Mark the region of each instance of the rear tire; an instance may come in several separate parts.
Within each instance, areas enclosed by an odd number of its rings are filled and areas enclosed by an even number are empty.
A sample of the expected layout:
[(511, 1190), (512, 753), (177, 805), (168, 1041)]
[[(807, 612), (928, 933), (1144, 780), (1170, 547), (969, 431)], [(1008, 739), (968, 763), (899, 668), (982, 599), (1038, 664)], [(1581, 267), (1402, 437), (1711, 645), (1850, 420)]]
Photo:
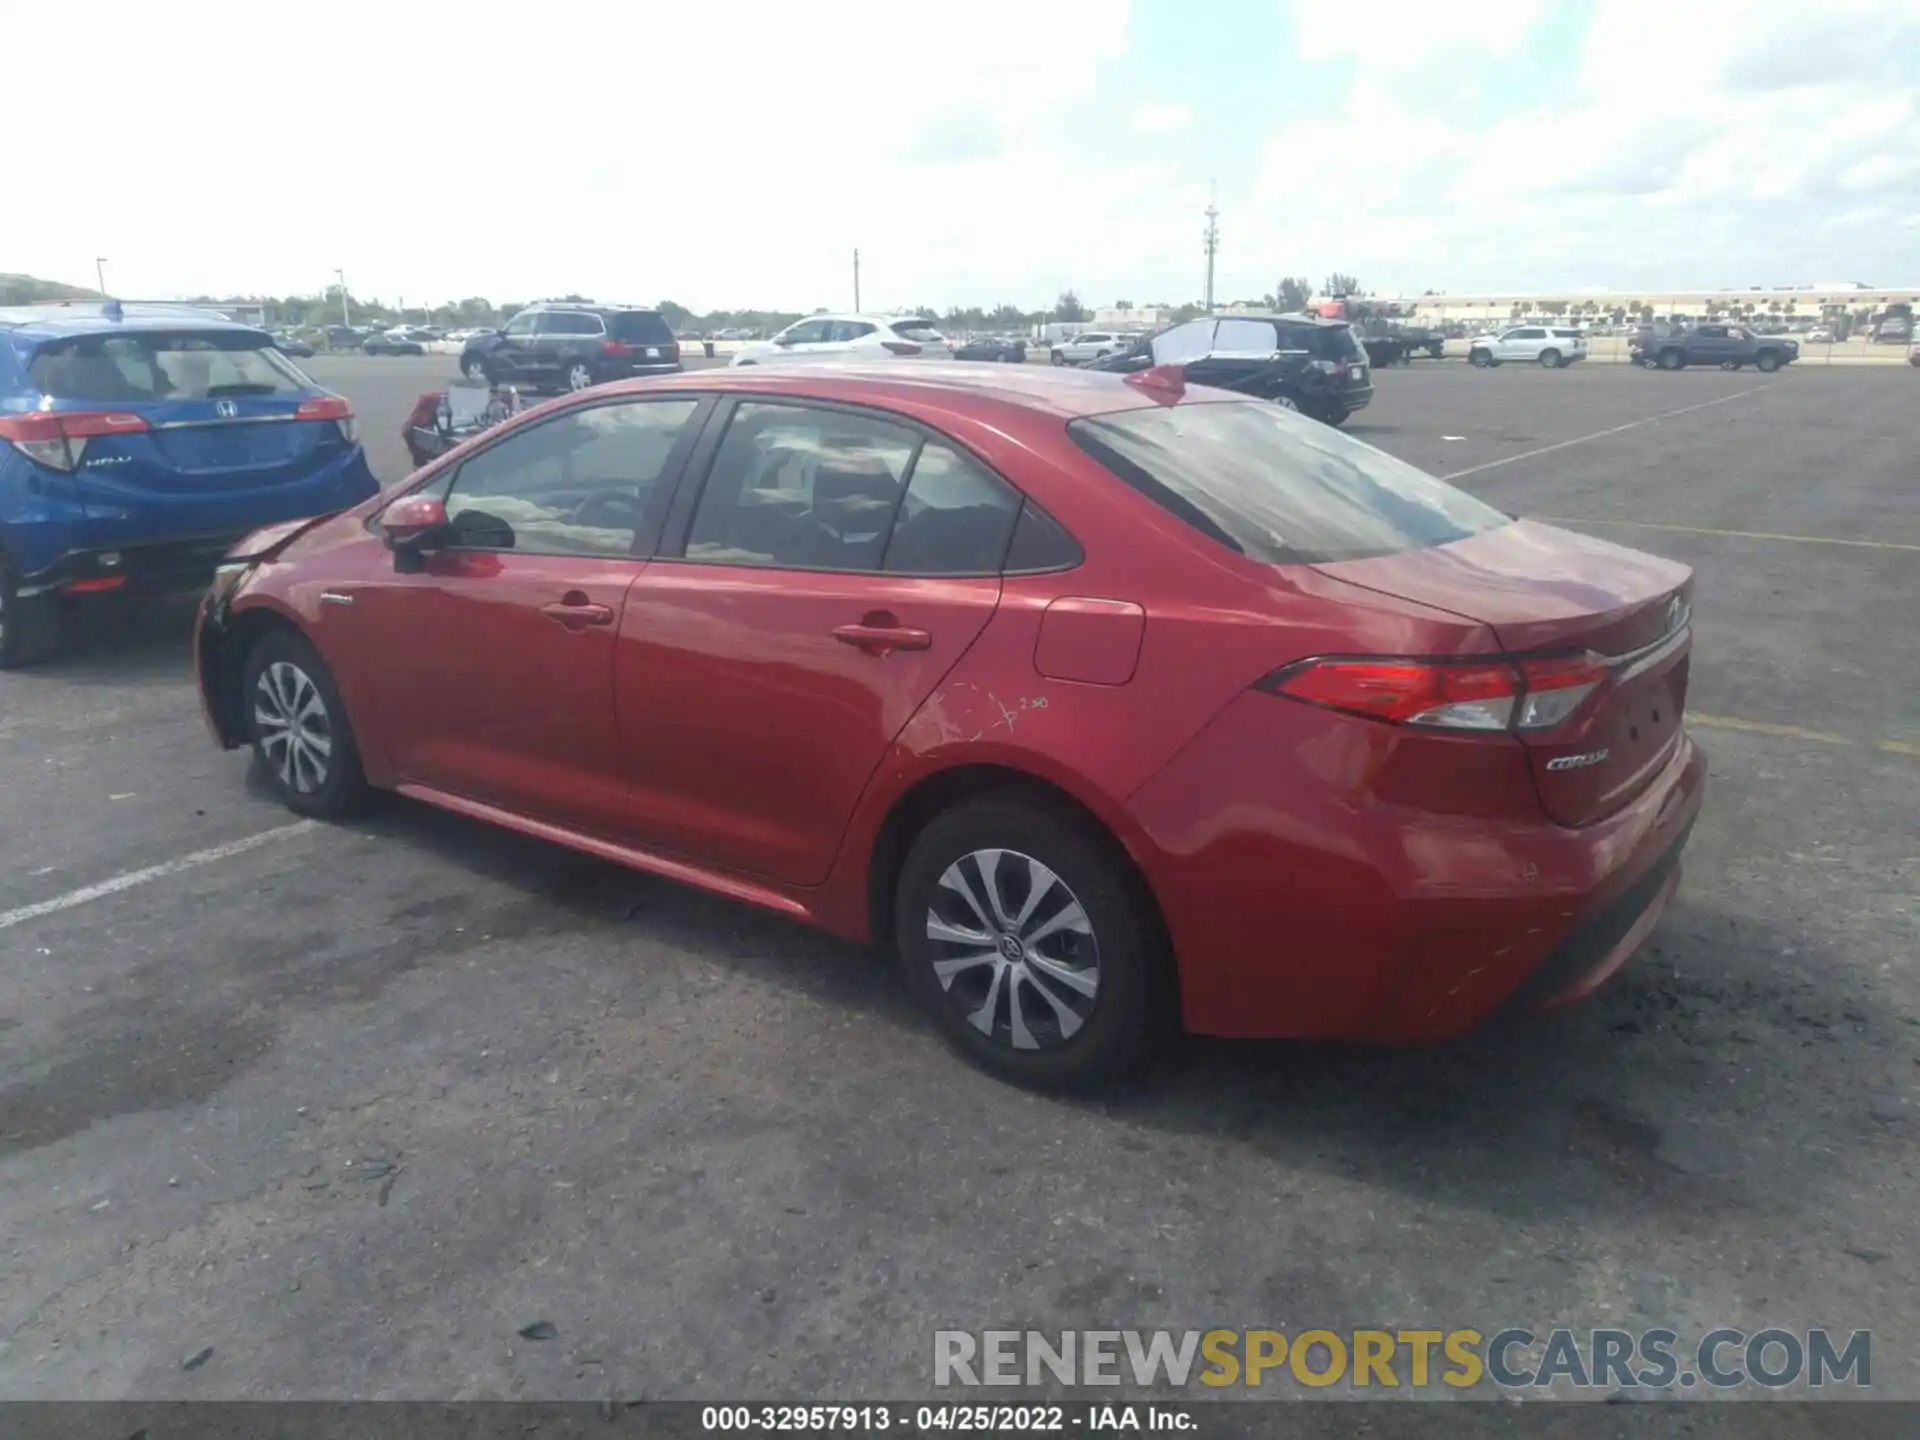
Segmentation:
[(365, 802), (368, 790), (351, 724), (333, 678), (314, 646), (301, 634), (280, 628), (264, 635), (249, 651), (242, 673), (241, 709), (247, 734), (261, 768), (283, 803), (299, 815), (332, 820), (351, 814)]
[(1538, 358), (1538, 363), (1544, 368), (1552, 369), (1561, 367), (1563, 362), (1560, 352), (1554, 349), (1548, 349), (1541, 352)]
[(986, 795), (937, 815), (915, 838), (898, 879), (894, 935), (910, 987), (949, 1043), (983, 1069), (1015, 1083), (1047, 1090), (1085, 1092), (1107, 1088), (1142, 1067), (1173, 1029), (1177, 1013), (1171, 959), (1157, 920), (1113, 841), (1082, 823), (1016, 795)]
[(66, 610), (57, 592), (23, 597), (19, 596), (17, 578), (10, 562), (4, 554), (0, 554), (0, 670), (22, 669), (51, 659), (61, 650), (65, 636)]
[(468, 380), (484, 382), (491, 385), (493, 381), (486, 361), (483, 356), (475, 355), (463, 360), (462, 373)]

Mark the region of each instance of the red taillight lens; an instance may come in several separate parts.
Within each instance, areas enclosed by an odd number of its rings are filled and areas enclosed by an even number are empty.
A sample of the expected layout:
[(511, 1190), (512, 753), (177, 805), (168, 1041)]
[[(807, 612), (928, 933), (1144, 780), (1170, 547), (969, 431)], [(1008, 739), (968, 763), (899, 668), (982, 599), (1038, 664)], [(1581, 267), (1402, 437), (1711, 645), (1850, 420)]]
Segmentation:
[(889, 340), (882, 342), (883, 348), (893, 355), (902, 356), (910, 356), (922, 354), (922, 347), (916, 343), (901, 341)]
[(25, 414), (0, 415), (0, 438), (10, 442), (27, 457), (50, 468), (70, 472), (80, 464), (90, 438), (148, 431), (148, 422), (139, 415), (122, 412), (70, 412), (38, 411)]
[(328, 395), (300, 402), (295, 412), (295, 420), (334, 421), (342, 438), (350, 445), (358, 441), (358, 423), (348, 402), (341, 397)]
[(1310, 661), (1284, 668), (1260, 682), (1260, 688), (1274, 694), (1389, 723), (1453, 730), (1494, 731), (1549, 728), (1566, 720), (1605, 679), (1605, 669), (1595, 658), (1585, 655), (1538, 660), (1475, 660), (1454, 663), (1388, 658)]
[(601, 347), (602, 354), (610, 357), (625, 358), (631, 357), (635, 353), (634, 346), (619, 340), (606, 340)]
[(65, 594), (76, 594), (102, 593), (123, 588), (128, 584), (127, 575), (117, 575), (92, 577), (75, 580), (62, 587)]

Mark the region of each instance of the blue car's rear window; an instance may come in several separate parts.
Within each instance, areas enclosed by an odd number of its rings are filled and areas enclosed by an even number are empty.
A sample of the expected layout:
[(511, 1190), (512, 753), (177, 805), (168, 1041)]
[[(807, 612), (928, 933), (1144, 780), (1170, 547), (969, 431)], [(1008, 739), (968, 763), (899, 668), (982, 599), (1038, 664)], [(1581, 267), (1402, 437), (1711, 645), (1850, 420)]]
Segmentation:
[(28, 366), (29, 377), (41, 394), (59, 400), (114, 404), (299, 393), (312, 388), (312, 382), (268, 344), (249, 334), (137, 332), (80, 337), (40, 346)]

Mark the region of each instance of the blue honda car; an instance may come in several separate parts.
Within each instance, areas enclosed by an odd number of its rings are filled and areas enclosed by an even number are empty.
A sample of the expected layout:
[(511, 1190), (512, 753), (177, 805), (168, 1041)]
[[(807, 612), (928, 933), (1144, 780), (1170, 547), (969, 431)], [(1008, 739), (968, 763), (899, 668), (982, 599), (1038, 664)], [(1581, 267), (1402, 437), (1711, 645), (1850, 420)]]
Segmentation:
[(204, 585), (231, 544), (258, 526), (347, 509), (376, 491), (349, 405), (308, 378), (264, 332), (189, 308), (107, 302), (0, 308), (0, 669), (22, 667), (57, 653), (67, 610), (89, 597)]

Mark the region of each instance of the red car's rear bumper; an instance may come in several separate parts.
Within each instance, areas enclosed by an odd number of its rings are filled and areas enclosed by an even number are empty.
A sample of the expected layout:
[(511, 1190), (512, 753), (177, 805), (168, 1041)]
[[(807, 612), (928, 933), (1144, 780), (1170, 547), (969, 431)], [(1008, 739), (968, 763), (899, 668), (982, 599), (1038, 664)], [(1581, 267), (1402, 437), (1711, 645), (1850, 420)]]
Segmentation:
[(1658, 776), (1626, 806), (1592, 825), (1569, 830), (1477, 780), (1460, 794), (1458, 813), (1437, 813), (1385, 799), (1383, 779), (1394, 767), (1392, 729), (1255, 694), (1238, 700), (1128, 804), (1154, 850), (1144, 860), (1179, 957), (1183, 1021), (1195, 1033), (1409, 1042), (1453, 1037), (1503, 1009), (1535, 1011), (1576, 1000), (1598, 988), (1644, 942), (1675, 892), (1681, 852), (1704, 795), (1706, 759), (1683, 732)]

